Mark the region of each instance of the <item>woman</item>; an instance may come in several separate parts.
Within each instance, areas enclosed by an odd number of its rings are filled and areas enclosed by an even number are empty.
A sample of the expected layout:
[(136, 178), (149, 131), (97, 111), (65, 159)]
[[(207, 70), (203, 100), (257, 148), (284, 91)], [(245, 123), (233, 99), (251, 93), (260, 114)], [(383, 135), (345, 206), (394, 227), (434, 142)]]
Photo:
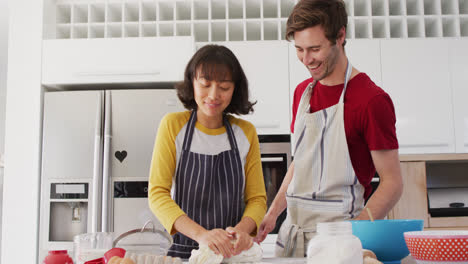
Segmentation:
[[(255, 128), (250, 122), (235, 117), (229, 114), (247, 114), (253, 111), (253, 104), (248, 99), (248, 82), (238, 60), (228, 48), (216, 45), (206, 45), (197, 51), (189, 62), (185, 70), (184, 81), (176, 86), (178, 97), (189, 111), (168, 114), (164, 117), (159, 126), (154, 149), (149, 182), (149, 201), (150, 207), (161, 223), (174, 238), (174, 243), (167, 255), (188, 258), (192, 250), (203, 244), (209, 246), (215, 253), (230, 257), (250, 248), (253, 242), (251, 236), (255, 235), (266, 211), (266, 196), (261, 165), (259, 144)], [(230, 240), (236, 240), (233, 245)]]

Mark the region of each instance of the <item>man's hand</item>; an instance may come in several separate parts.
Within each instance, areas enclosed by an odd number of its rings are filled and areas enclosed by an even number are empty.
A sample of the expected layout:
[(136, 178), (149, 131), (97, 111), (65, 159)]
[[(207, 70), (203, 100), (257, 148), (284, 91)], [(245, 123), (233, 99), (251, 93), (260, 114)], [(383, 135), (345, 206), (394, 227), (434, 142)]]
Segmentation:
[(265, 216), (261, 224), (260, 225), (257, 235), (254, 239), (254, 242), (260, 243), (263, 242), (267, 235), (274, 229), (276, 225), (277, 217), (274, 216), (268, 212)]
[[(399, 200), (403, 191), (403, 181), (401, 173), (398, 150), (395, 149), (391, 150), (377, 150), (371, 151), (371, 154), (376, 170), (380, 177), (380, 182), (378, 187), (374, 193), (367, 202), (366, 207), (369, 208), (372, 214), (375, 219), (383, 219)], [(370, 219), (366, 210), (363, 210), (360, 215), (355, 218), (355, 220), (366, 220)]]
[(259, 227), (257, 234), (258, 235), (254, 238), (254, 242), (261, 243), (271, 231), (275, 228), (278, 216), (287, 208), (286, 194), (288, 187), (293, 177), (294, 173), (294, 160), (290, 165), (288, 170), (284, 178), (280, 188), (262, 222)]

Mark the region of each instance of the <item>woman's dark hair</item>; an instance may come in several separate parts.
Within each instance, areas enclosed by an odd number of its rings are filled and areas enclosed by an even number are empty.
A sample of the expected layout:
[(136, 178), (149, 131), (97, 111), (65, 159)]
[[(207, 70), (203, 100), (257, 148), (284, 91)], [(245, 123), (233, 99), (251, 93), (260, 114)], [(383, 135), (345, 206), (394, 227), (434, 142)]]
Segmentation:
[[(345, 4), (342, 0), (301, 0), (296, 4), (287, 21), (286, 35), (286, 39), (289, 40), (294, 38), (294, 33), (310, 27), (318, 26), (316, 25), (322, 26), (326, 37), (333, 45), (336, 44), (336, 40), (340, 37), (340, 30), (344, 27), (346, 31), (348, 20)], [(346, 39), (343, 43), (343, 47), (346, 45)]]
[(247, 114), (253, 112), (253, 105), (257, 102), (250, 102), (249, 97), (248, 82), (243, 70), (239, 62), (231, 50), (223, 46), (210, 44), (202, 47), (195, 53), (187, 65), (184, 74), (184, 80), (176, 85), (177, 94), (186, 109), (195, 111), (198, 107), (194, 97), (194, 91), (193, 80), (199, 75), (208, 80), (219, 81), (225, 81), (229, 75), (234, 83), (234, 89), (232, 98), (230, 103), (224, 111), (225, 113), (240, 114)]

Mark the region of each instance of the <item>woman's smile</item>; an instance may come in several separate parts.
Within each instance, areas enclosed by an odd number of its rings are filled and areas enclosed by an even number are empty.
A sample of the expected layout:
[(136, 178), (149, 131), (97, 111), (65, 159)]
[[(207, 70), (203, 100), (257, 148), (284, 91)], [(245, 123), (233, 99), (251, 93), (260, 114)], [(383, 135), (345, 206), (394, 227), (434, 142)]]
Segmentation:
[(193, 79), (194, 93), (194, 98), (198, 106), (198, 121), (207, 127), (212, 128), (216, 128), (222, 126), (222, 117), (225, 110), (230, 105), (234, 89), (234, 83), (231, 79), (231, 76), (227, 76), (227, 80), (210, 80), (206, 79), (202, 76), (199, 76)]
[(216, 108), (222, 105), (220, 103), (206, 102), (205, 101), (205, 105), (206, 105), (210, 108)]

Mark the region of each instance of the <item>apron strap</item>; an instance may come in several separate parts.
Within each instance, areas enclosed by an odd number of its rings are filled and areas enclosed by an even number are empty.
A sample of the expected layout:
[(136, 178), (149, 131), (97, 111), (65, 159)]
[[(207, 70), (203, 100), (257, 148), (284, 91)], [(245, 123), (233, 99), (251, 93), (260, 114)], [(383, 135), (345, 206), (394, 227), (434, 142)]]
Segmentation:
[[(186, 131), (187, 135), (188, 136), (184, 137), (183, 148), (185, 151), (189, 151), (192, 142), (194, 129), (195, 129), (195, 125), (197, 120), (197, 111), (193, 110), (191, 114), (190, 118), (187, 124), (187, 128)], [(233, 150), (237, 153), (239, 152), (238, 149), (237, 143), (231, 126), (228, 120), (227, 119), (226, 115), (223, 115), (223, 123), (226, 129), (231, 148)]]
[(352, 68), (353, 68), (351, 64), (348, 59), (348, 61), (345, 75), (344, 86), (339, 102), (342, 103), (344, 102), (344, 97), (347, 87), (348, 81), (350, 80), (352, 72)]
[(228, 135), (228, 137), (230, 144), (232, 150), (235, 150), (236, 153), (240, 152), (238, 150), (238, 148), (237, 143), (235, 138), (234, 133), (230, 124), (228, 120), (227, 119), (226, 115), (223, 115), (223, 122), (226, 129), (226, 131)]
[(197, 119), (197, 111), (195, 110), (193, 110), (190, 116), (190, 118), (187, 124), (186, 135), (184, 138), (183, 146), (183, 150), (188, 151), (190, 150), (192, 140), (193, 136), (193, 132), (195, 128), (195, 124)]
[[(300, 101), (296, 116), (296, 120), (298, 118), (298, 114), (301, 113), (306, 113), (310, 112), (310, 98), (314, 88), (316, 86), (317, 80), (313, 80), (313, 82), (308, 85), (306, 89), (303, 93)], [(344, 86), (339, 102), (343, 102), (344, 100), (344, 96), (347, 88), (347, 84), (351, 77), (352, 72), (352, 68), (353, 68), (351, 64), (348, 59), (347, 64), (347, 66), (345, 74)]]
[(284, 256), (287, 257), (305, 257), (306, 250), (304, 240), (305, 240), (304, 233), (308, 233), (315, 232), (315, 230), (311, 229), (302, 228), (298, 225), (294, 224), (292, 224), (289, 228), (288, 236), (285, 243), (284, 248)]
[[(316, 85), (318, 81), (316, 80), (315, 80), (311, 83), (309, 83), (309, 84), (302, 96), (300, 102), (304, 101), (305, 103), (303, 106), (299, 105), (297, 112), (298, 113), (309, 113), (310, 111), (310, 98), (314, 88)], [(302, 108), (306, 107), (306, 109), (304, 109)], [(296, 117), (297, 119), (297, 115), (296, 113)]]

